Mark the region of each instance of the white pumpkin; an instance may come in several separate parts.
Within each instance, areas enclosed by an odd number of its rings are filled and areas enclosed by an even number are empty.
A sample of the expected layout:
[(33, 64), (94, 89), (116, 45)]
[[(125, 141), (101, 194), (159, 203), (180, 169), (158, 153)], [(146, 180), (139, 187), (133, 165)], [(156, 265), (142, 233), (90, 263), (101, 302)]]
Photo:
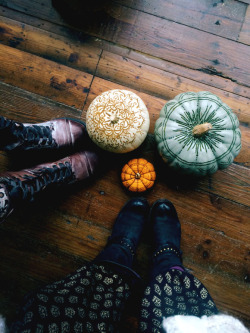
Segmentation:
[(155, 125), (155, 138), (158, 146), (158, 150), (163, 159), (168, 165), (185, 173), (201, 176), (213, 173), (219, 169), (223, 169), (230, 165), (241, 149), (241, 133), (238, 127), (239, 123), (238, 118), (226, 104), (222, 102), (220, 98), (209, 92), (201, 92), (197, 93), (191, 92), (187, 92), (177, 96), (172, 100), (165, 104)]
[(86, 122), (87, 130), (90, 137), (98, 146), (108, 151), (118, 153), (126, 153), (139, 147), (146, 137), (148, 132), (150, 123), (148, 110), (141, 98), (131, 91), (115, 89), (103, 93), (95, 98), (90, 105), (87, 111)]

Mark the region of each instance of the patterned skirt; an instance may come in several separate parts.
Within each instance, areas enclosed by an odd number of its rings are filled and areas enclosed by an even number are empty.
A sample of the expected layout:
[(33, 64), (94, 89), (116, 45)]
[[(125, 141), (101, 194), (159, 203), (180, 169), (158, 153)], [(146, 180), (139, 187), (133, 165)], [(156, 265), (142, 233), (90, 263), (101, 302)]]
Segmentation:
[[(11, 328), (11, 332), (20, 333), (64, 333), (93, 332), (98, 333), (119, 332), (119, 325), (125, 304), (131, 294), (132, 283), (128, 276), (106, 264), (97, 265), (92, 263), (84, 266), (62, 280), (51, 284), (26, 296), (19, 312), (18, 318)], [(140, 332), (162, 332), (161, 324), (164, 317), (180, 314), (203, 316), (217, 313), (216, 307), (208, 292), (198, 279), (186, 272), (173, 269), (163, 275), (159, 275), (150, 282), (144, 292), (141, 307)]]
[(175, 269), (171, 269), (164, 274), (160, 274), (150, 281), (149, 285), (145, 289), (141, 305), (140, 332), (149, 332), (154, 333), (165, 332), (162, 328), (162, 323), (163, 317), (167, 317), (177, 315), (191, 315), (199, 317), (206, 315), (208, 316), (219, 313), (215, 305), (215, 304), (204, 285), (195, 277), (186, 271), (182, 271)]

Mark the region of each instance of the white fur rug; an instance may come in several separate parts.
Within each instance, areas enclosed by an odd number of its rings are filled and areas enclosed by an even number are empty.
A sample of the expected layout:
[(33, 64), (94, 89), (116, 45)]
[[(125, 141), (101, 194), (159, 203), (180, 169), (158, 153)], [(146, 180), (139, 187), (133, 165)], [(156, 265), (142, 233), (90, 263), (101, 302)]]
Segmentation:
[(164, 318), (163, 322), (163, 326), (167, 333), (185, 333), (189, 332), (196, 333), (249, 333), (249, 330), (237, 319), (229, 315), (219, 314), (220, 315), (209, 316), (211, 317), (204, 316), (200, 318), (193, 316), (181, 316), (181, 315), (165, 318)]

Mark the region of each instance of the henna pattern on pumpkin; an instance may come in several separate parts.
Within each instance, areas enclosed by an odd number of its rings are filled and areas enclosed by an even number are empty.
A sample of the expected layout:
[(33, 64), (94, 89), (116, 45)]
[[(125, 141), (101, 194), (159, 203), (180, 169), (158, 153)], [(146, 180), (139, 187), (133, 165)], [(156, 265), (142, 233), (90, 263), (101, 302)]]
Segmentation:
[[(96, 97), (89, 107), (87, 114), (87, 129), (91, 139), (103, 148), (107, 150), (121, 152), (117, 150), (129, 151), (134, 149), (142, 143), (146, 136), (149, 126), (149, 118), (147, 108), (139, 97), (132, 92), (124, 90), (115, 89), (115, 90), (108, 91)], [(126, 146), (135, 146), (131, 149)]]

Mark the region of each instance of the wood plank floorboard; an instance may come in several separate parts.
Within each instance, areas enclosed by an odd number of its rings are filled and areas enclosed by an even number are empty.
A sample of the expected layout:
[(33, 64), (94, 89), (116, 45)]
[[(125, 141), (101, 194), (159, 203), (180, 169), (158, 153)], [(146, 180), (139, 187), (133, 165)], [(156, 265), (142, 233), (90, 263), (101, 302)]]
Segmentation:
[(181, 0), (177, 2), (170, 2), (162, 0), (141, 1), (125, 0), (116, 0), (116, 2), (127, 7), (147, 13), (195, 28), (220, 36), (228, 38), (233, 40), (237, 40), (244, 18), (247, 5), (242, 2), (234, 1), (235, 0), (225, 2), (219, 1), (195, 0), (191, 2), (187, 0)]
[(2, 63), (0, 77), (2, 81), (13, 85), (15, 83), (19, 87), (35, 93), (38, 93), (51, 99), (74, 107), (80, 109), (83, 107), (92, 79), (92, 75), (74, 70), (67, 67), (33, 55), (25, 54), (22, 51), (0, 44), (0, 60)]
[[(107, 1), (101, 10), (76, 14), (75, 25), (53, 6), (57, 0), (0, 0), (0, 114), (20, 122), (36, 123), (59, 117), (72, 117), (85, 121), (88, 107), (95, 97), (105, 91), (118, 88), (134, 91), (143, 99), (150, 113), (150, 130), (145, 142), (136, 150), (127, 154), (112, 154), (100, 150), (101, 168), (92, 180), (80, 183), (62, 190), (54, 190), (41, 195), (38, 200), (17, 209), (0, 227), (0, 314), (6, 317), (8, 324), (13, 320), (17, 306), (25, 294), (43, 285), (60, 279), (91, 260), (104, 248), (116, 217), (125, 202), (133, 196), (122, 187), (120, 177), (121, 168), (128, 160), (139, 156), (147, 159), (155, 165), (157, 176), (155, 185), (145, 196), (151, 205), (158, 198), (167, 198), (175, 204), (182, 226), (182, 245), (184, 265), (206, 285), (220, 310), (239, 317), (250, 329), (250, 223), (250, 133), (249, 129), (250, 115), (249, 107), (250, 87), (249, 5), (249, 0), (238, 1), (234, 0), (182, 0), (175, 2), (168, 0), (123, 0)], [(230, 106), (239, 119), (242, 136), (242, 149), (232, 165), (209, 176), (199, 179), (180, 177), (166, 167), (157, 153), (154, 137), (154, 125), (164, 104), (183, 91), (212, 91)], [(0, 171), (19, 169), (40, 163), (59, 159), (71, 151), (9, 154), (0, 151)], [(135, 268), (144, 279), (148, 277), (151, 254), (151, 231), (148, 226), (144, 232), (136, 257)], [(122, 333), (136, 331), (141, 289), (137, 291), (126, 307)]]
[[(246, 45), (242, 44), (208, 33), (170, 21), (145, 13), (122, 6), (111, 2), (100, 15), (81, 17), (81, 28), (85, 33), (152, 55), (165, 60), (180, 64), (184, 66), (214, 74), (219, 74), (225, 78), (228, 78), (249, 87), (249, 77), (250, 67), (249, 63), (244, 60), (250, 57), (250, 52)], [(50, 0), (37, 1), (36, 6), (32, 6), (29, 1), (9, 0), (1, 0), (0, 4), (5, 4), (10, 8), (18, 10), (25, 13), (29, 12), (33, 15), (56, 23), (63, 24), (63, 21), (52, 6)]]
[[(99, 38), (92, 37), (88, 35), (83, 35), (81, 31), (72, 30), (67, 27), (57, 25), (50, 22), (32, 17), (22, 13), (16, 12), (5, 7), (0, 7), (0, 13), (3, 15), (0, 20), (1, 33), (0, 34), (2, 43), (46, 58), (47, 59), (54, 60), (68, 66), (78, 69), (84, 70), (92, 74), (95, 70), (96, 60), (102, 49), (114, 54), (117, 54), (127, 59), (131, 59), (174, 74), (211, 86), (242, 96), (249, 97), (250, 93), (250, 88), (241, 85), (227, 78), (223, 78), (219, 72), (218, 73), (205, 70), (200, 70), (192, 69), (175, 64), (165, 60), (154, 57), (148, 55), (107, 41)], [(10, 17), (16, 19), (7, 19)]]

